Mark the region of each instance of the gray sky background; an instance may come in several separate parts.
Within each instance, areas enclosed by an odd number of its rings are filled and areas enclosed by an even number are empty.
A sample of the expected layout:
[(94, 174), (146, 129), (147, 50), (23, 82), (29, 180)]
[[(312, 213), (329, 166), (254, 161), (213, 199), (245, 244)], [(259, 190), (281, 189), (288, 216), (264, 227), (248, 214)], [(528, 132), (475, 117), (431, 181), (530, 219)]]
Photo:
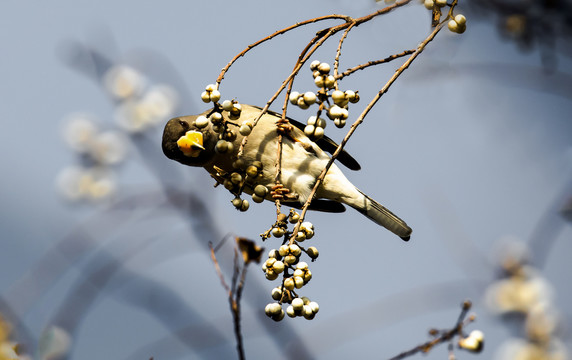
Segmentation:
[[(279, 29), (308, 18), (334, 13), (360, 17), (379, 8), (372, 0), (201, 2), (105, 1), (3, 1), (0, 7), (0, 80), (1, 156), (0, 229), (2, 236), (0, 292), (35, 338), (50, 324), (76, 284), (82, 284), (89, 271), (105, 268), (113, 255), (119, 269), (103, 287), (93, 287), (94, 301), (84, 310), (75, 334), (71, 359), (181, 359), (234, 357), (234, 341), (226, 297), (199, 234), (190, 232), (178, 213), (135, 206), (122, 213), (106, 216), (102, 206), (74, 206), (62, 201), (54, 185), (58, 173), (76, 159), (61, 137), (61, 121), (70, 113), (81, 111), (96, 114), (104, 129), (113, 127), (113, 105), (97, 83), (66, 65), (62, 55), (71, 40), (97, 48), (115, 59), (145, 69), (160, 55), (172, 65), (153, 69), (154, 81), (173, 82), (186, 91), (180, 102), (180, 114), (196, 114), (207, 109), (198, 96), (206, 84), (213, 83), (222, 67), (247, 45)], [(522, 54), (513, 43), (500, 39), (492, 22), (478, 22), (468, 18), (468, 30), (461, 37), (444, 29), (374, 108), (346, 148), (363, 166), (359, 173), (345, 172), (356, 186), (404, 218), (415, 229), (410, 243), (404, 243), (350, 209), (344, 214), (308, 214), (317, 231), (311, 242), (321, 251), (317, 262), (310, 264), (314, 278), (300, 293), (320, 303), (321, 309), (315, 320), (288, 319), (270, 327), (286, 340), (294, 332), (303, 339), (311, 359), (387, 358), (427, 340), (427, 329), (452, 327), (463, 299), (472, 298), (479, 320), (468, 328), (484, 330), (487, 343), (481, 359), (490, 359), (511, 333), (483, 306), (483, 285), (493, 280), (493, 267), (486, 265), (500, 240), (511, 236), (528, 242), (542, 218), (549, 224), (561, 224), (555, 209), (572, 177), (571, 60), (561, 57), (554, 74), (544, 73), (537, 50)], [(311, 26), (281, 37), (252, 51), (232, 67), (221, 87), (223, 97), (250, 104), (264, 105), (289, 72), (302, 48), (319, 27)], [(342, 69), (415, 47), (429, 33), (429, 12), (416, 2), (352, 31), (343, 47)], [(189, 186), (207, 202), (220, 234), (232, 233), (255, 239), (275, 221), (273, 204), (253, 204), (247, 213), (237, 213), (229, 203), (231, 195), (221, 188), (212, 189), (212, 181), (202, 169), (187, 169), (164, 158), (164, 169), (183, 173)], [(191, 350), (173, 336), (172, 329), (138, 304), (158, 294), (138, 292), (138, 284), (151, 280), (168, 289), (222, 334), (223, 341)], [(297, 347), (296, 343), (274, 343), (258, 318), (276, 283), (266, 281), (256, 265), (247, 275), (243, 321), (247, 358), (287, 358), (285, 348)], [(570, 225), (565, 225), (552, 241), (542, 273), (554, 287), (557, 307), (569, 318), (572, 309)], [(342, 88), (360, 90), (362, 101), (349, 109), (351, 121), (398, 67), (392, 63), (359, 72), (342, 83)], [(132, 145), (129, 160), (119, 171), (119, 191), (151, 193), (161, 188)], [(55, 245), (79, 227), (94, 236), (88, 252), (74, 263), (67, 262), (78, 249), (54, 250)], [(25, 278), (40, 261), (62, 267), (50, 283)], [(191, 336), (201, 337), (201, 323), (189, 324), (170, 312), (174, 303), (159, 303), (175, 328), (198, 327)], [(314, 90), (309, 70), (304, 69), (294, 87), (298, 91)], [(334, 39), (314, 57), (332, 63), (337, 43)], [(444, 359), (447, 353), (444, 345), (423, 358)], [(329, 124), (327, 134), (338, 140), (346, 133)], [(292, 109), (290, 115), (304, 121), (311, 112)], [(161, 128), (149, 135), (159, 151)], [(16, 291), (24, 280), (33, 285), (30, 292)], [(267, 298), (255, 299), (254, 288), (266, 290)], [(264, 245), (267, 249), (280, 246), (270, 240)], [(26, 297), (41, 288), (41, 297)], [(459, 352), (460, 359), (476, 356)], [(280, 110), (281, 99), (272, 109)]]

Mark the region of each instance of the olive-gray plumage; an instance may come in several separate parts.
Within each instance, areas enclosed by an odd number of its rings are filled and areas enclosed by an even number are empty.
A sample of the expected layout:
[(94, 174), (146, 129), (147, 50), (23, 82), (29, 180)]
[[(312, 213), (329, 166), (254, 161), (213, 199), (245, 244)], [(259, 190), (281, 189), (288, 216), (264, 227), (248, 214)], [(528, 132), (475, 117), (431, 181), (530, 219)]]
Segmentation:
[[(185, 165), (202, 167), (215, 177), (220, 177), (220, 171), (231, 173), (236, 170), (233, 165), (244, 137), (235, 130), (236, 138), (232, 141), (233, 149), (229, 152), (220, 154), (214, 150), (220, 135), (213, 131), (212, 123), (201, 129), (195, 125), (197, 115), (176, 117), (168, 121), (164, 130), (162, 146), (166, 156)], [(283, 137), (280, 183), (290, 190), (291, 198), (284, 201), (284, 204), (300, 208), (308, 198), (317, 178), (330, 159), (323, 149), (333, 153), (337, 145), (326, 136), (315, 142), (309, 139), (299, 127), (304, 126), (293, 120), (289, 121), (295, 125), (289, 133)], [(311, 209), (323, 211), (340, 212), (345, 210), (343, 204), (349, 205), (373, 221), (389, 230), (405, 240), (409, 239), (412, 230), (406, 223), (380, 204), (363, 193), (354, 186), (334, 163), (330, 168), (312, 203)], [(275, 165), (278, 151), (278, 134), (276, 130), (276, 123), (281, 116), (270, 111), (262, 116), (248, 137), (241, 159), (243, 167), (256, 162), (263, 164), (261, 174), (255, 179), (257, 184), (247, 182), (242, 190), (251, 195), (254, 185), (261, 184), (270, 188), (275, 185), (276, 169)], [(181, 151), (177, 141), (190, 130), (199, 131), (202, 135), (202, 147), (198, 147), (191, 157)], [(257, 107), (242, 104), (242, 110), (239, 121), (254, 120), (261, 110)], [(350, 155), (343, 151), (338, 158), (339, 162), (354, 170), (359, 170), (359, 165)], [(234, 122), (228, 118), (228, 112), (224, 111), (223, 116), (226, 121)], [(266, 199), (272, 200), (269, 194)], [(209, 111), (200, 115), (208, 115)]]

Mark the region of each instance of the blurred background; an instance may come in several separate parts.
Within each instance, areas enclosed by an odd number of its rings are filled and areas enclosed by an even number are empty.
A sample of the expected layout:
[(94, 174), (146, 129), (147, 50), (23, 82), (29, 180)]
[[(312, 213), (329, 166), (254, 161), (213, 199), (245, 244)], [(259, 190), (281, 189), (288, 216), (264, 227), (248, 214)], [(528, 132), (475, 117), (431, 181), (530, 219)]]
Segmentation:
[[(280, 246), (275, 238), (262, 243), (259, 236), (275, 222), (274, 204), (252, 204), (246, 213), (237, 212), (230, 203), (233, 196), (213, 181), (203, 169), (187, 168), (164, 157), (160, 148), (161, 128), (171, 116), (201, 113), (209, 107), (200, 101), (200, 94), (232, 57), (249, 44), (277, 30), (309, 18), (335, 13), (359, 18), (386, 5), (371, 0), (162, 2), (143, 1), (97, 2), (63, 0), (54, 2), (2, 1), (0, 74), (1, 160), (0, 341), (6, 355), (14, 342), (25, 357), (49, 359), (157, 359), (236, 358), (235, 342), (229, 304), (210, 257), (208, 246), (230, 236), (249, 237), (268, 250)], [(277, 282), (266, 281), (257, 263), (249, 267), (242, 299), (242, 330), (247, 358), (308, 359), (389, 358), (430, 339), (427, 330), (452, 328), (465, 298), (472, 300), (477, 318), (466, 330), (480, 329), (486, 336), (484, 351), (475, 355), (456, 348), (457, 358), (508, 359), (570, 359), (571, 286), (572, 104), (570, 41), (572, 18), (569, 1), (504, 2), (461, 0), (456, 12), (467, 16), (467, 30), (462, 36), (444, 29), (373, 109), (346, 148), (363, 166), (360, 172), (345, 172), (355, 185), (402, 217), (415, 231), (407, 244), (350, 209), (344, 214), (307, 213), (317, 235), (307, 242), (320, 250), (318, 261), (309, 264), (314, 279), (299, 292), (320, 304), (320, 312), (312, 322), (301, 318), (272, 322), (263, 311)], [(301, 28), (255, 48), (231, 68), (220, 88), (223, 99), (235, 98), (241, 103), (263, 105), (290, 72), (300, 52), (318, 29), (339, 23), (332, 21)], [(430, 33), (430, 12), (417, 1), (352, 30), (343, 47), (340, 67), (344, 69), (416, 47)], [(399, 66), (399, 60), (357, 72), (340, 83), (343, 89), (359, 90), (362, 101), (349, 107), (351, 122)], [(232, 274), (232, 241), (227, 241), (218, 254), (223, 273), (229, 280)], [(296, 91), (316, 90), (307, 66), (293, 84)], [(314, 58), (333, 63), (338, 40), (331, 39)], [(442, 345), (421, 358), (446, 359), (448, 346)], [(327, 135), (339, 141), (347, 130), (329, 125)], [(305, 121), (311, 112), (290, 107), (289, 116)], [(282, 99), (270, 108), (280, 111)]]

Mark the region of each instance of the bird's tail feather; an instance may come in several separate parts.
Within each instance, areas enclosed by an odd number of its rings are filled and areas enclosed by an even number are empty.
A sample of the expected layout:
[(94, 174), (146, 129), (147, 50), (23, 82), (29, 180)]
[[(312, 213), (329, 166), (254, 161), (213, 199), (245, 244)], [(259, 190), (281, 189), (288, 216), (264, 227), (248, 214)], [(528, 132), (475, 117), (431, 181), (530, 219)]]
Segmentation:
[(362, 208), (355, 208), (360, 212), (374, 222), (384, 227), (398, 236), (405, 241), (409, 241), (412, 230), (403, 220), (398, 217), (385, 207), (368, 196), (362, 193), (365, 198), (365, 206)]

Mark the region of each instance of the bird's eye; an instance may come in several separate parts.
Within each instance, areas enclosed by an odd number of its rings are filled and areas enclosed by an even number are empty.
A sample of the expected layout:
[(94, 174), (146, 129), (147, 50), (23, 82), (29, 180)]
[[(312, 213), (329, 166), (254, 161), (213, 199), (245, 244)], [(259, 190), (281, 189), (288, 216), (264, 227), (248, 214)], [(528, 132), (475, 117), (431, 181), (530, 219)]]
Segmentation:
[(179, 123), (184, 131), (187, 131), (189, 128), (189, 124), (186, 122), (182, 120), (179, 120)]

